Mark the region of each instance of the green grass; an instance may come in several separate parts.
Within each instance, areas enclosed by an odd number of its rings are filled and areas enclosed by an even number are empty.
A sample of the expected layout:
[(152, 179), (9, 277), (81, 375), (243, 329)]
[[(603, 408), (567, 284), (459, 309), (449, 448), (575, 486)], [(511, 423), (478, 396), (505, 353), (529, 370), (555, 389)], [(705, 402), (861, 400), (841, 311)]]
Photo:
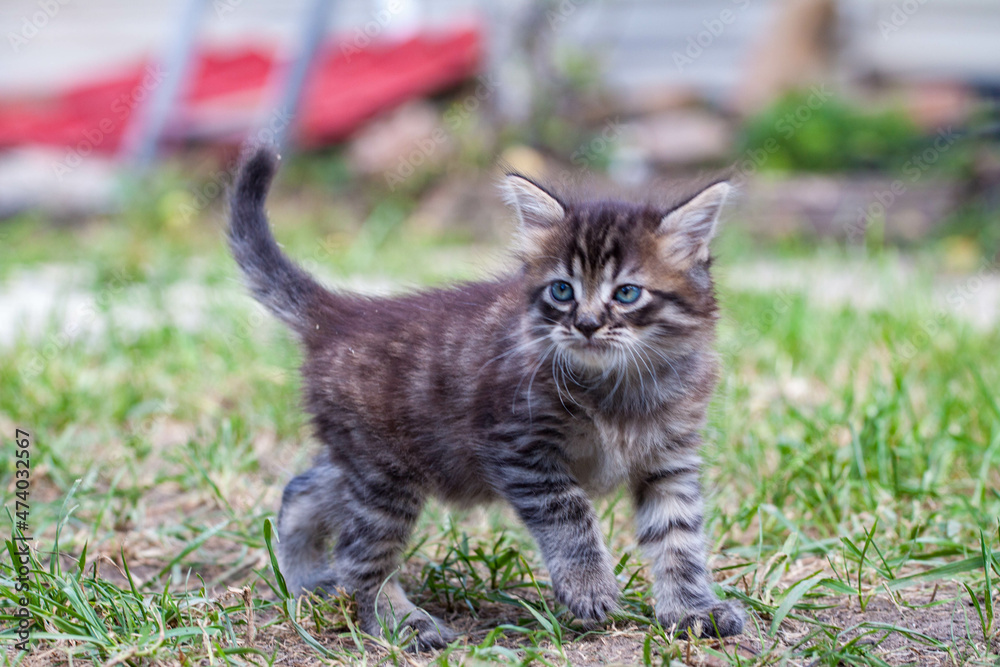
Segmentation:
[[(727, 366), (706, 433), (713, 561), (720, 593), (742, 600), (753, 614), (739, 641), (672, 640), (653, 622), (646, 573), (633, 541), (628, 502), (621, 495), (598, 505), (621, 572), (623, 611), (607, 626), (585, 627), (554, 602), (545, 571), (527, 534), (502, 507), (455, 513), (435, 504), (423, 516), (402, 575), (411, 594), (466, 634), (440, 654), (412, 656), (398, 647), (407, 637), (386, 627), (387, 640), (364, 637), (353, 623), (350, 600), (291, 600), (273, 569), (271, 523), (284, 481), (306, 467), (315, 447), (299, 405), (296, 348), (286, 333), (243, 296), (221, 242), (215, 208), (192, 220), (176, 220), (170, 205), (188, 195), (171, 185), (151, 203), (78, 229), (59, 229), (25, 218), (3, 228), (11, 243), (0, 243), (0, 277), (6, 286), (52, 262), (90, 268), (63, 288), (98, 297), (80, 330), (97, 334), (68, 339), (59, 320), (0, 349), (0, 432), (9, 453), (17, 427), (31, 432), (31, 585), (28, 596), (35, 646), (27, 658), (11, 651), (5, 661), (218, 664), (319, 662), (381, 664), (598, 664), (994, 664), (1000, 659), (995, 605), (1000, 553), (1000, 332), (975, 327), (931, 299), (934, 260), (883, 254), (862, 263), (889, 295), (876, 307), (820, 300), (798, 289), (756, 289), (740, 271), (758, 260), (853, 272), (860, 262), (835, 249), (802, 246), (775, 252), (749, 248), (733, 233), (721, 240), (720, 285), (725, 312), (719, 344)], [(491, 248), (470, 245), (468, 236), (421, 231), (408, 222), (413, 204), (400, 200), (368, 205), (362, 217), (323, 198), (326, 214), (287, 196), (271, 204), (282, 239), (291, 255), (312, 260), (324, 276), (364, 286), (404, 287), (470, 277), (493, 266)], [(17, 599), (11, 552), (0, 555), (0, 617), (8, 629)], [(12, 454), (0, 460), (0, 482), (13, 493), (15, 473)], [(890, 278), (915, 261), (923, 268), (900, 289)], [(178, 325), (176, 312), (197, 312), (194, 325)], [(159, 315), (136, 327), (135, 309)]]

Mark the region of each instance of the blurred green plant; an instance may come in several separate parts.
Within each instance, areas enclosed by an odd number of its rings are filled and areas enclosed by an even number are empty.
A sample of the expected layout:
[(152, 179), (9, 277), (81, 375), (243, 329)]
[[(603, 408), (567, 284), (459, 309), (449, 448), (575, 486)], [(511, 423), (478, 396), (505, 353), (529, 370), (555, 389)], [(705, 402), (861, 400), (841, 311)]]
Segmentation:
[(831, 172), (857, 170), (876, 170), (897, 171), (924, 148), (926, 138), (902, 111), (893, 109), (872, 112), (860, 109), (827, 93), (820, 95), (815, 90), (790, 92), (761, 112), (747, 120), (742, 129), (740, 143), (740, 155), (766, 154), (768, 159), (759, 161), (759, 168), (770, 171), (798, 171)]

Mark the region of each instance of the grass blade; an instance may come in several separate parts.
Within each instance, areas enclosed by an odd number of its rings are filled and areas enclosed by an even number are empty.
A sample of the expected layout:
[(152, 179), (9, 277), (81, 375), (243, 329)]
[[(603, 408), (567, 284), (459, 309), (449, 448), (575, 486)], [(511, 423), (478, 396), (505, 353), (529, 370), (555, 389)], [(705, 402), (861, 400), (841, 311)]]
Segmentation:
[(806, 593), (819, 584), (822, 579), (822, 573), (817, 572), (799, 581), (789, 589), (788, 589), (773, 616), (769, 633), (771, 637), (775, 636), (781, 623)]

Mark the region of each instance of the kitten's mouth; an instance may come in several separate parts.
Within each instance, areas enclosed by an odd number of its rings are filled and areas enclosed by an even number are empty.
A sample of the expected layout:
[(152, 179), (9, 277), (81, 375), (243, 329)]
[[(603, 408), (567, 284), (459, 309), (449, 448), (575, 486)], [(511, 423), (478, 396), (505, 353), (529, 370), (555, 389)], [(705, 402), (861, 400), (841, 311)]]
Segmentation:
[(592, 338), (583, 340), (576, 338), (570, 341), (570, 344), (574, 349), (590, 351), (603, 351), (610, 348), (610, 344), (605, 341)]
[(568, 351), (576, 361), (586, 367), (599, 370), (604, 368), (607, 364), (609, 360), (609, 353), (612, 347), (611, 344), (605, 341), (591, 339), (585, 340), (575, 339), (568, 342), (567, 347)]

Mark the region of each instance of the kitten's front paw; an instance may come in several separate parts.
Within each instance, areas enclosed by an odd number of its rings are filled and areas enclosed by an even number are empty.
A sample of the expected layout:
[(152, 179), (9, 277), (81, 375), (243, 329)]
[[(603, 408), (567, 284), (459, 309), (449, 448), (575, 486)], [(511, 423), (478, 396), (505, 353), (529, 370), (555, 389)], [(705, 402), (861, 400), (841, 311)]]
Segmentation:
[(616, 579), (610, 571), (597, 570), (589, 572), (585, 570), (574, 572), (570, 575), (557, 579), (554, 583), (554, 591), (557, 599), (567, 606), (578, 619), (602, 621), (607, 615), (618, 608), (619, 591)]
[[(372, 636), (385, 638), (401, 645), (405, 642), (405, 648), (412, 652), (443, 649), (459, 636), (438, 618), (420, 609), (415, 609), (398, 617), (391, 616), (380, 623), (373, 614), (367, 614), (361, 619), (361, 626), (364, 631)], [(389, 637), (385, 631), (390, 630)], [(383, 623), (388, 625), (383, 628)]]
[[(457, 638), (457, 634), (449, 628), (439, 619), (429, 614), (417, 612), (402, 622), (405, 629), (417, 631), (412, 641), (406, 648), (415, 651), (421, 651), (442, 649)], [(409, 634), (405, 630), (403, 634)]]
[(677, 635), (689, 633), (700, 638), (708, 638), (727, 637), (737, 635), (742, 632), (746, 617), (745, 611), (739, 604), (733, 601), (718, 601), (712, 607), (698, 611), (672, 610), (657, 613), (657, 617), (661, 625), (669, 632), (672, 627)]

